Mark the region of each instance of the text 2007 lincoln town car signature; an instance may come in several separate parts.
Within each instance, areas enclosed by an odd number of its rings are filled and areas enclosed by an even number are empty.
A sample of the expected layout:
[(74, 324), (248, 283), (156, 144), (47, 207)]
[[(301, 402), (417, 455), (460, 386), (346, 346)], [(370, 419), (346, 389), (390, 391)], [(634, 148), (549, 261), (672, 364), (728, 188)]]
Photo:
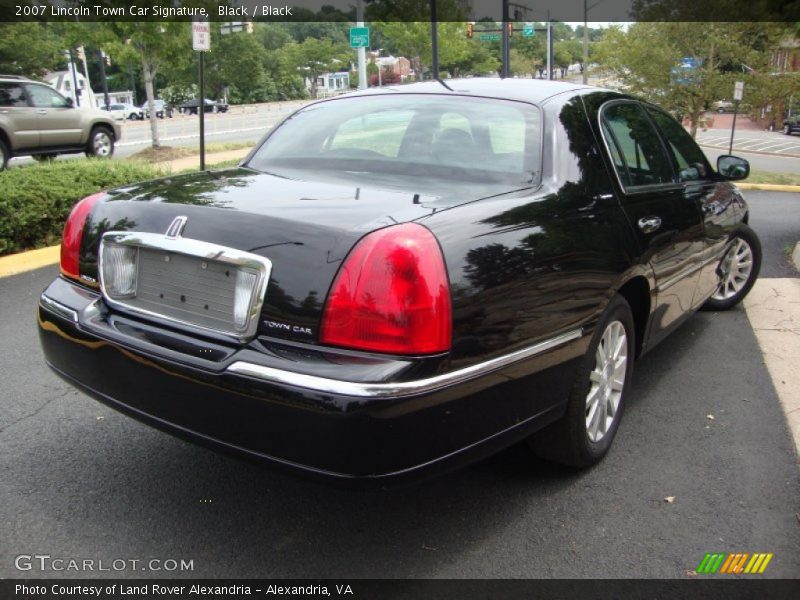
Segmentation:
[(285, 119), (237, 168), (165, 178), (93, 195), (75, 205), (64, 230), (60, 275), (41, 295), (38, 316), (46, 362), (67, 381), (114, 408), (175, 435), (338, 481), (408, 479), (454, 467), (528, 438), (536, 452), (569, 465), (589, 466), (603, 457), (615, 436), (631, 381), (633, 361), (699, 308), (726, 309), (741, 301), (758, 275), (761, 251), (741, 195), (728, 180), (746, 178), (750, 166), (742, 159), (723, 155), (714, 169), (682, 127), (661, 109), (611, 91), (556, 82), (474, 79), (386, 88), (311, 104)]

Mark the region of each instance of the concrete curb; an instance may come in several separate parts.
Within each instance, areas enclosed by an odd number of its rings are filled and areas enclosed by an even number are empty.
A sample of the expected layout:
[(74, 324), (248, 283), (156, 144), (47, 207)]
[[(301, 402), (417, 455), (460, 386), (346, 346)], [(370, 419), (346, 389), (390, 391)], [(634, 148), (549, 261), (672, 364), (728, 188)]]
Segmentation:
[(797, 243), (792, 254), (792, 261), (796, 269), (800, 272), (800, 242)]
[(753, 183), (742, 182), (735, 185), (740, 189), (745, 190), (755, 190), (768, 191), (781, 192), (800, 193), (800, 185), (771, 184)]
[(60, 259), (60, 245), (48, 247), (0, 257), (0, 278), (9, 276), (33, 270), (52, 264), (58, 263)]

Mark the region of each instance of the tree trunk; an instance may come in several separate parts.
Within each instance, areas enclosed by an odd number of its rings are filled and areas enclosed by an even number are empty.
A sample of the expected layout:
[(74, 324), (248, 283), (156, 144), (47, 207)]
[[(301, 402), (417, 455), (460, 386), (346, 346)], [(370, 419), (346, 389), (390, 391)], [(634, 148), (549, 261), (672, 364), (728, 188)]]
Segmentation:
[(699, 120), (703, 112), (702, 109), (697, 109), (693, 108), (690, 112), (689, 116), (690, 120), (690, 134), (693, 140), (696, 136)]
[(152, 141), (152, 147), (156, 148), (160, 147), (160, 142), (158, 132), (158, 126), (157, 119), (154, 108), (154, 87), (153, 83), (157, 67), (153, 62), (148, 61), (147, 57), (143, 55), (142, 61), (144, 81), (148, 107)]

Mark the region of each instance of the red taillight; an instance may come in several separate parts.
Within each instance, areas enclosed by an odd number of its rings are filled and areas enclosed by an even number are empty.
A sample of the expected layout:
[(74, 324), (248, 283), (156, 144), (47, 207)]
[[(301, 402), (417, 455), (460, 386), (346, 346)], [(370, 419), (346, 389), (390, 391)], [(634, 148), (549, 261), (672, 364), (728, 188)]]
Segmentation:
[(409, 355), (438, 353), (451, 349), (451, 309), (449, 284), (443, 257), (436, 239), (428, 229), (418, 224), (409, 223), (390, 227), (371, 233), (359, 241), (344, 261), (336, 277), (323, 314), (320, 341), (326, 344), (377, 352)]
[(81, 200), (73, 207), (65, 224), (62, 238), (60, 260), (61, 274), (74, 279), (80, 279), (79, 260), (80, 249), (85, 223), (88, 215), (95, 202), (105, 195), (104, 191), (89, 196)]

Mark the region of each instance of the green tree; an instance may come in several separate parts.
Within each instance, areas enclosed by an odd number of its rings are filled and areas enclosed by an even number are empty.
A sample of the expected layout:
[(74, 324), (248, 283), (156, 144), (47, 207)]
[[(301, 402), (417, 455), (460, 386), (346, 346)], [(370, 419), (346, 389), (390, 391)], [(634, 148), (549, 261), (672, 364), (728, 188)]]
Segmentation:
[[(154, 81), (157, 74), (163, 66), (179, 57), (190, 57), (195, 54), (191, 47), (190, 23), (175, 21), (164, 21), (162, 22), (115, 22), (103, 23), (105, 30), (98, 33), (98, 41), (107, 40), (103, 47), (109, 47), (111, 55), (116, 57), (123, 62), (134, 57), (141, 66), (147, 100), (151, 108), (155, 98)], [(154, 110), (150, 110), (150, 124), (153, 147), (160, 147), (158, 121)]]
[[(431, 27), (430, 22), (392, 22), (380, 24), (382, 35), (389, 40), (401, 55), (409, 58), (418, 80), (421, 80), (424, 69), (432, 64)], [(463, 67), (463, 62), (470, 54), (469, 44), (465, 34), (465, 24), (456, 22), (439, 22), (438, 27), (439, 63), (442, 70)]]
[(294, 65), (299, 72), (309, 79), (312, 98), (317, 96), (317, 80), (320, 75), (326, 72), (347, 69), (349, 65), (350, 51), (344, 44), (338, 44), (328, 40), (320, 40), (313, 38), (308, 38), (299, 44), (290, 44), (285, 48), (289, 62)]
[(31, 77), (39, 77), (50, 71), (55, 70), (63, 61), (63, 51), (67, 49), (58, 35), (54, 32), (53, 28), (43, 23), (33, 22), (17, 22), (13, 23), (0, 23), (0, 73), (15, 74)]
[[(597, 46), (596, 62), (616, 79), (624, 90), (641, 96), (689, 118), (693, 136), (704, 113), (713, 100), (730, 97), (734, 80), (747, 80), (753, 77), (742, 73), (754, 64), (760, 65), (764, 76), (769, 72), (769, 51), (786, 30), (786, 25), (714, 22), (643, 22), (632, 25), (626, 32), (617, 27), (608, 28)], [(702, 62), (698, 68), (682, 71), (678, 68), (683, 57), (691, 57)]]

